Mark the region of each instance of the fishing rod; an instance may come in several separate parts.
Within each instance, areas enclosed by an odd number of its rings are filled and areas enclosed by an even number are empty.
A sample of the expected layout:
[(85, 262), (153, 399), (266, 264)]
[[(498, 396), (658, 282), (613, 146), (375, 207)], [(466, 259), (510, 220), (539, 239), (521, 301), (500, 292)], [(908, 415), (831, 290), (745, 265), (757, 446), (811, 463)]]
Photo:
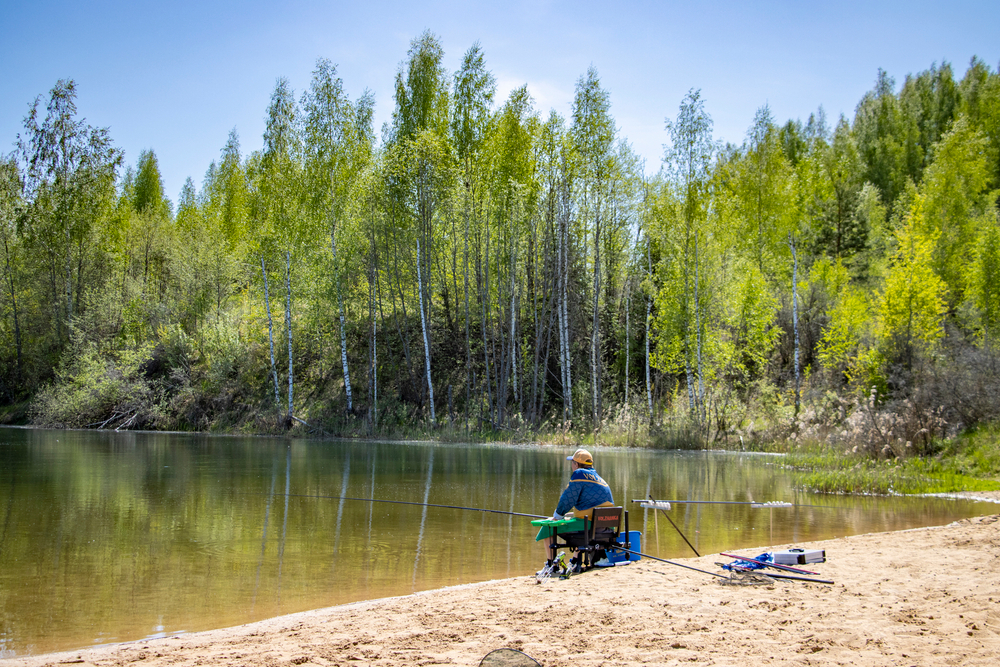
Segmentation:
[(626, 548), (620, 545), (613, 547), (615, 551), (622, 551), (631, 554), (637, 555), (643, 558), (647, 558), (661, 562), (696, 571), (701, 573), (706, 574), (724, 579), (729, 579), (726, 576), (679, 563), (672, 561), (656, 557)]
[(836, 583), (832, 580), (818, 579), (811, 577), (798, 576), (772, 573), (768, 572), (766, 573), (760, 573), (764, 576), (777, 579), (782, 579), (793, 580), (832, 585)]
[[(627, 553), (677, 566), (713, 576), (727, 580), (731, 579), (729, 577), (665, 559), (655, 557), (619, 546), (615, 550), (623, 551)], [(797, 580), (802, 581), (832, 585), (835, 583), (831, 580), (817, 579), (811, 577), (766, 573), (764, 576), (781, 579)]]
[(700, 555), (697, 550), (686, 537), (677, 525), (672, 520), (667, 513), (666, 509), (669, 509), (669, 502), (665, 508), (650, 495), (649, 497), (650, 503), (642, 503), (642, 507), (649, 507), (650, 505), (660, 510), (674, 528), (692, 550), (698, 558)]
[(256, 493), (251, 495), (272, 495), (280, 497), (293, 497), (323, 499), (346, 500), (376, 503), (381, 503), (398, 504), (453, 509), (518, 516), (543, 519), (550, 518), (549, 516), (490, 509), (439, 504), (423, 503), (417, 502), (355, 497), (297, 494), (276, 494)]
[[(796, 504), (779, 501), (758, 502), (746, 501), (708, 501), (686, 500), (675, 500), (655, 500), (652, 502), (667, 504), (661, 509), (669, 509), (669, 504), (708, 504), (731, 505), (747, 505), (753, 508), (777, 508), (800, 507), (835, 509), (833, 506), (828, 506), (805, 504)], [(630, 502), (637, 503), (651, 502), (645, 499), (634, 499)]]

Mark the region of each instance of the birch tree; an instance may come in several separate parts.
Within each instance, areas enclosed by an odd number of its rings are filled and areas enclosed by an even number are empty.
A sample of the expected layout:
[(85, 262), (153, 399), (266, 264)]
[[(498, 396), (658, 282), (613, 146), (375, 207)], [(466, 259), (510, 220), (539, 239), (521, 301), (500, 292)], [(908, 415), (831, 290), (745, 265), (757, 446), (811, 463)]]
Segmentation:
[(21, 383), (24, 373), (23, 350), (19, 312), (19, 287), (21, 275), (20, 256), (20, 244), (17, 237), (17, 224), (24, 210), (23, 190), (24, 186), (20, 171), (14, 159), (0, 159), (0, 240), (3, 252), (3, 289), (9, 299), (15, 351), (15, 381)]
[(431, 319), (435, 225), (444, 198), (449, 191), (452, 175), (450, 145), (447, 141), (449, 98), (444, 69), (442, 65), (443, 52), (438, 38), (428, 31), (412, 42), (405, 66), (401, 64), (396, 77), (395, 107), (390, 141), (399, 147), (398, 155), (403, 161), (403, 170), (395, 172), (398, 182), (397, 196), (401, 196), (409, 218), (413, 221), (417, 254), (415, 259), (418, 284), (418, 300), (424, 349), (426, 384), (432, 426), (436, 423), (431, 361)]
[(236, 258), (249, 247), (255, 247), (260, 238), (247, 241), (248, 229), (253, 210), (260, 209), (260, 213), (253, 213), (254, 220), (261, 220), (263, 213), (259, 192), (251, 192), (247, 170), (248, 165), (242, 158), (238, 133), (233, 129), (229, 134), (218, 161), (210, 166), (202, 188), (200, 207), (204, 218), (205, 242), (210, 246), (204, 250), (208, 255), (205, 260), (217, 324), (221, 320), (223, 308), (232, 292), (238, 271)]
[(372, 97), (367, 92), (356, 104), (352, 104), (345, 92), (335, 65), (325, 59), (319, 59), (316, 64), (310, 88), (302, 97), (306, 177), (310, 186), (308, 202), (312, 219), (324, 220), (329, 233), (334, 283), (339, 319), (340, 345), (347, 411), (353, 411), (353, 396), (347, 349), (346, 320), (342, 277), (345, 271), (338, 259), (338, 234), (343, 234), (352, 193), (362, 172), (370, 161), (372, 152)]
[(29, 203), (25, 214), (26, 235), (31, 245), (47, 259), (51, 301), (53, 316), (58, 338), (65, 341), (82, 292), (82, 277), (92, 230), (106, 213), (114, 193), (114, 184), (118, 169), (122, 163), (122, 154), (113, 145), (107, 128), (96, 128), (77, 118), (75, 81), (59, 80), (51, 90), (42, 117), (41, 96), (36, 99), (24, 121), (25, 134), (18, 136), (18, 153), (23, 165), (26, 198)]
[[(263, 150), (254, 163), (257, 196), (256, 219), (259, 237), (255, 244), (261, 257), (270, 256), (284, 265), (285, 299), (285, 329), (288, 352), (288, 377), (287, 413), (283, 419), (287, 428), (294, 419), (294, 382), (292, 300), (292, 262), (294, 254), (307, 234), (306, 221), (301, 211), (302, 149), (296, 123), (297, 110), (293, 93), (287, 79), (280, 78), (277, 82), (268, 108)], [(266, 300), (269, 322), (271, 317), (269, 300)], [(262, 260), (262, 272), (266, 281), (266, 268)]]
[(601, 290), (601, 253), (603, 225), (607, 212), (601, 208), (606, 205), (607, 196), (604, 189), (614, 167), (613, 147), (616, 131), (613, 120), (610, 115), (610, 96), (601, 86), (596, 70), (591, 67), (585, 76), (578, 81), (573, 106), (573, 125), (571, 131), (575, 149), (579, 157), (581, 193), (585, 214), (593, 235), (592, 273), (593, 279), (591, 338), (590, 344), (592, 411), (594, 429), (598, 428), (601, 421), (601, 399), (602, 357), (599, 309)]
[(451, 122), (451, 132), (462, 180), (462, 205), (464, 229), (463, 238), (463, 286), (464, 306), (466, 398), (466, 428), (468, 428), (468, 411), (474, 379), (473, 374), (469, 298), (469, 244), (471, 219), (475, 214), (483, 163), (483, 144), (488, 125), (496, 87), (495, 77), (486, 69), (484, 55), (477, 41), (465, 54), (459, 71), (455, 74), (453, 99), (454, 111)]
[[(677, 118), (665, 122), (671, 141), (670, 147), (666, 151), (664, 165), (677, 196), (680, 220), (683, 227), (682, 248), (683, 309), (684, 348), (685, 371), (690, 413), (700, 421), (703, 407), (695, 396), (696, 372), (700, 383), (703, 375), (697, 341), (692, 342), (692, 333), (700, 337), (701, 304), (697, 288), (698, 270), (701, 263), (699, 255), (699, 240), (700, 228), (707, 216), (706, 195), (708, 191), (709, 169), (716, 148), (712, 138), (712, 120), (705, 110), (700, 92), (693, 89), (682, 100)], [(692, 362), (699, 367), (692, 369)]]

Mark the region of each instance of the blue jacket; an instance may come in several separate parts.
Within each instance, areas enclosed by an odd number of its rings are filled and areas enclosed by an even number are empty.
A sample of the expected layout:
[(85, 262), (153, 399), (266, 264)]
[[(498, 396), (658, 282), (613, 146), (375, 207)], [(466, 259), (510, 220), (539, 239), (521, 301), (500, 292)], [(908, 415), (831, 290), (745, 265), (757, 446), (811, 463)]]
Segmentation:
[(611, 491), (607, 483), (591, 468), (581, 467), (572, 473), (569, 485), (561, 494), (555, 514), (563, 515), (575, 508), (578, 515), (593, 515), (588, 510), (601, 506), (613, 506), (614, 502)]

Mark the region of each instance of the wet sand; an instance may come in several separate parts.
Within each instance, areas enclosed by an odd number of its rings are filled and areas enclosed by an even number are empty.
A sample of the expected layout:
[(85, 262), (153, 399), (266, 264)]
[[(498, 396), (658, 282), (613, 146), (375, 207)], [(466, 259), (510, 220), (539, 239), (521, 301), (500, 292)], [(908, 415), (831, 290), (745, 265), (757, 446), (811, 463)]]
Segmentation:
[[(605, 666), (646, 664), (755, 665), (995, 665), (1000, 657), (1000, 514), (963, 520), (946, 526), (855, 536), (795, 545), (826, 550), (828, 562), (810, 566), (835, 585), (780, 580), (754, 585), (730, 585), (712, 576), (651, 560), (536, 584), (534, 577), (520, 577), (316, 610), (225, 629), (47, 655), (0, 660), (0, 667), (36, 667), (72, 664), (108, 667), (140, 662), (144, 665), (227, 665), (253, 667), (292, 665), (476, 665), (488, 651), (505, 646), (520, 649), (545, 665)], [(716, 561), (730, 561), (717, 555), (675, 561), (720, 574)], [(749, 556), (769, 548), (742, 550)]]

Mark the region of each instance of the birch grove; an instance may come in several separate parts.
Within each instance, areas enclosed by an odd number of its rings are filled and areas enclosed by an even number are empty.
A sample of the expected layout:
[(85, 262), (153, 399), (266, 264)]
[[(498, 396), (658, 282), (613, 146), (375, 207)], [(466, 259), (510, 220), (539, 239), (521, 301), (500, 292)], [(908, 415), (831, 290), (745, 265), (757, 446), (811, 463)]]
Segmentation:
[[(440, 39), (429, 31), (413, 39), (394, 76), (390, 120), (376, 130), (371, 92), (351, 96), (332, 61), (320, 58), (299, 95), (285, 78), (275, 81), (257, 150), (244, 151), (234, 128), (200, 183), (190, 178), (175, 206), (164, 196), (153, 151), (127, 167), (107, 132), (77, 119), (75, 83), (62, 81), (30, 110), (15, 152), (0, 161), (0, 285), (0, 396), (39, 423), (189, 428), (310, 429), (335, 434), (402, 435), (450, 430), (501, 438), (538, 431), (613, 437), (617, 416), (638, 414), (650, 435), (672, 427), (704, 442), (743, 434), (762, 421), (796, 429), (811, 397), (854, 392), (863, 384), (906, 393), (896, 376), (932, 367), (954, 350), (986, 350), (996, 326), (995, 242), (1000, 76), (978, 60), (958, 82), (948, 66), (921, 72), (899, 87), (882, 71), (851, 117), (828, 127), (824, 113), (780, 126), (764, 104), (738, 144), (715, 141), (709, 103), (695, 88), (663, 115), (663, 161), (642, 166), (615, 122), (613, 99), (593, 66), (575, 82), (568, 116), (540, 107), (528, 86), (515, 87), (501, 99), (484, 50), (474, 43), (449, 73)], [(284, 266), (284, 328), (271, 307)], [(288, 366), (276, 359), (275, 339), (287, 346)]]

